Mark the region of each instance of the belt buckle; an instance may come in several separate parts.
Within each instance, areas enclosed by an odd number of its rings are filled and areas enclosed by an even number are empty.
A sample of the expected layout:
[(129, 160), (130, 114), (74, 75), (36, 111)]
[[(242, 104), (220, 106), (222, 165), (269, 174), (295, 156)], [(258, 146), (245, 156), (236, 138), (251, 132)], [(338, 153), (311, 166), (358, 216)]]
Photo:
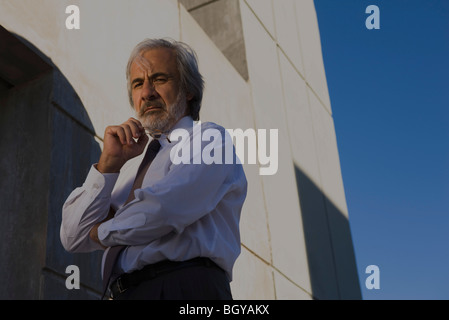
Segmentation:
[(123, 288), (122, 281), (121, 282), (121, 277), (117, 279), (116, 282), (117, 288), (120, 294), (121, 294), (127, 290), (127, 288)]
[(110, 295), (111, 299), (115, 299), (115, 295), (120, 294), (121, 294), (127, 290), (127, 288), (124, 288), (122, 284), (121, 277), (118, 277), (111, 286), (110, 289)]

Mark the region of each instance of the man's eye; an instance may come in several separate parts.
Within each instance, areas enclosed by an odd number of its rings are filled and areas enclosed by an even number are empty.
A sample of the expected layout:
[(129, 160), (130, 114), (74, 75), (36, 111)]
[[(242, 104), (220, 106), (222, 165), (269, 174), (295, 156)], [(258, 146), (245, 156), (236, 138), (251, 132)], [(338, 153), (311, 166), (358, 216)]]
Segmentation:
[(157, 77), (159, 78), (155, 78), (153, 81), (154, 83), (159, 84), (167, 82), (167, 78), (161, 77)]
[(134, 84), (133, 88), (137, 88), (141, 86), (143, 84), (140, 82), (138, 82)]

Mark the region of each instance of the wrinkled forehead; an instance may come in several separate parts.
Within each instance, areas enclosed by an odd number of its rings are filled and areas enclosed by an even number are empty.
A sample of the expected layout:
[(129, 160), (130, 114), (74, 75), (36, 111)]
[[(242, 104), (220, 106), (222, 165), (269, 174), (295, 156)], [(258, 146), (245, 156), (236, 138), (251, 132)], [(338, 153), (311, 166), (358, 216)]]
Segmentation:
[(173, 49), (165, 48), (154, 48), (156, 49), (151, 49), (140, 52), (134, 59), (131, 66), (131, 75), (134, 73), (145, 73), (152, 74), (158, 72), (168, 73), (173, 75), (177, 73), (177, 64), (176, 55)]

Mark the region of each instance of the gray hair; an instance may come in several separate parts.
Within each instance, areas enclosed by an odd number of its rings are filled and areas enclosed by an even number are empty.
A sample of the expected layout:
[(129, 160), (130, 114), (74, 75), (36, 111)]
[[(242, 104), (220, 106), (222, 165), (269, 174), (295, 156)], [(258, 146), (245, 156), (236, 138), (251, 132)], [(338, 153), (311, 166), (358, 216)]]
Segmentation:
[(151, 49), (164, 48), (172, 49), (176, 53), (177, 65), (180, 78), (180, 86), (181, 90), (192, 95), (192, 99), (187, 102), (191, 117), (196, 121), (199, 120), (199, 116), (204, 88), (204, 81), (202, 76), (199, 71), (198, 65), (197, 56), (193, 49), (185, 43), (168, 38), (161, 39), (146, 39), (138, 44), (134, 49), (131, 54), (127, 65), (126, 74), (129, 100), (132, 107), (134, 107), (132, 98), (130, 72), (132, 64), (136, 57), (142, 53)]

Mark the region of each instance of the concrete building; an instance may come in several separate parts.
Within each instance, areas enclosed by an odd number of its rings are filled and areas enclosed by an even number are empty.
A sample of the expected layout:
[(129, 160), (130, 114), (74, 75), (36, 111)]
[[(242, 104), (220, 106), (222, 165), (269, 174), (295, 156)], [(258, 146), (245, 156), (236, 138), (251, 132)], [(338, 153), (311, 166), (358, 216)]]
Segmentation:
[[(230, 129), (278, 129), (278, 171), (272, 175), (260, 175), (258, 164), (244, 164), (249, 184), (248, 195), (242, 214), (241, 226), (242, 252), (235, 265), (232, 286), (234, 299), (360, 299), (361, 295), (349, 223), (332, 114), (322, 57), (318, 25), (313, 0), (95, 0), (0, 0), (0, 168), (1, 172), (0, 191), (0, 274), (7, 275), (0, 278), (0, 299), (97, 299), (101, 290), (100, 267), (101, 253), (71, 254), (64, 251), (59, 239), (62, 205), (70, 192), (82, 183), (91, 164), (96, 162), (101, 152), (103, 131), (107, 125), (120, 123), (134, 115), (129, 106), (126, 89), (125, 68), (130, 51), (141, 39), (154, 37), (169, 37), (189, 43), (197, 52), (206, 87), (201, 116), (201, 121), (214, 121)], [(81, 284), (80, 289), (67, 290), (68, 265), (79, 266)], [(65, 11), (70, 4), (79, 7), (79, 29), (69, 29), (73, 11)]]

